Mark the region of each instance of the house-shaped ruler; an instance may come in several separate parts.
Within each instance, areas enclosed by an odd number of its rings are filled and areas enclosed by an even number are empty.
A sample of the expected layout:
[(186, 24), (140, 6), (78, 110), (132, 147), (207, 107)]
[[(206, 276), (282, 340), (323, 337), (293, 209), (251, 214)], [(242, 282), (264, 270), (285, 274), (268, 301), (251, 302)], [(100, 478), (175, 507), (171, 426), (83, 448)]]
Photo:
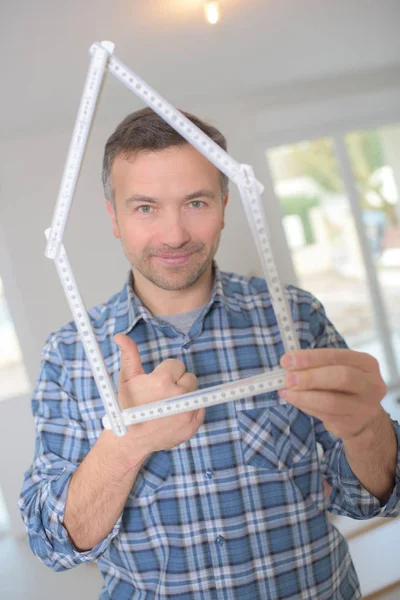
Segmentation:
[(46, 256), (54, 260), (105, 409), (104, 427), (113, 430), (116, 435), (124, 435), (129, 425), (157, 418), (276, 390), (283, 386), (285, 372), (280, 368), (269, 370), (256, 376), (147, 404), (121, 411), (113, 383), (109, 375), (65, 251), (62, 240), (84, 155), (102, 83), (107, 70), (158, 114), (231, 180), (237, 185), (258, 251), (284, 347), (286, 352), (296, 350), (299, 346), (287, 299), (279, 277), (269, 242), (267, 225), (260, 197), (263, 187), (256, 179), (250, 166), (238, 163), (181, 113), (172, 106), (113, 55), (114, 44), (107, 41), (93, 44), (90, 49), (91, 59), (74, 129), (51, 226), (46, 232), (47, 239)]

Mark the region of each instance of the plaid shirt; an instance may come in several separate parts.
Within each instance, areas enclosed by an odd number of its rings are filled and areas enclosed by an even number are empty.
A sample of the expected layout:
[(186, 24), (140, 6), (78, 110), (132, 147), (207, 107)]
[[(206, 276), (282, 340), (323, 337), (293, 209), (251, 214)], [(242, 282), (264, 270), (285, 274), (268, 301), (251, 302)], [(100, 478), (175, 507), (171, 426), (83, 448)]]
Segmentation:
[[(328, 433), (320, 422), (288, 404), (279, 404), (276, 391), (207, 408), (205, 422), (194, 437), (171, 450), (152, 453), (142, 465), (121, 515), (110, 534), (89, 552), (77, 552), (62, 524), (68, 487), (72, 474), (101, 434), (104, 410), (76, 328), (73, 322), (50, 336), (43, 353), (41, 370), (32, 401), (37, 433), (34, 462), (26, 474), (19, 504), (34, 553), (54, 570), (64, 570), (85, 562), (97, 561), (105, 580), (100, 599), (249, 600), (323, 600), (360, 598), (359, 585), (344, 538), (328, 520), (321, 476), (332, 484), (329, 510), (358, 519), (398, 515), (400, 503), (400, 459), (395, 490), (385, 507), (361, 486), (346, 461), (342, 441)], [(90, 311), (91, 320), (109, 371), (117, 387), (120, 356), (112, 336), (122, 331), (137, 342), (146, 373), (168, 358), (180, 359), (197, 376), (200, 388), (244, 378), (277, 366), (284, 350), (265, 281), (216, 271), (212, 298), (186, 335), (160, 318), (154, 318), (133, 293), (131, 278), (120, 293)], [(344, 342), (327, 318), (321, 304), (308, 293), (291, 286), (286, 288), (301, 348), (346, 347)], [(323, 450), (322, 460), (318, 460), (318, 442)], [(399, 424), (393, 424), (400, 441)]]

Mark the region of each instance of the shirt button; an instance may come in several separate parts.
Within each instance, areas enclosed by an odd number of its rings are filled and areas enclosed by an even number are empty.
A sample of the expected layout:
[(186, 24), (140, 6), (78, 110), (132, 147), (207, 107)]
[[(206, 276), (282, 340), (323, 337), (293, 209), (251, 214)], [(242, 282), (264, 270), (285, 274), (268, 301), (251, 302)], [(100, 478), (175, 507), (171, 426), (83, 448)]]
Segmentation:
[(206, 473), (206, 478), (210, 480), (213, 479), (214, 475), (212, 471), (211, 470), (207, 470)]
[(219, 535), (216, 539), (216, 543), (221, 546), (225, 543), (225, 541), (224, 537)]

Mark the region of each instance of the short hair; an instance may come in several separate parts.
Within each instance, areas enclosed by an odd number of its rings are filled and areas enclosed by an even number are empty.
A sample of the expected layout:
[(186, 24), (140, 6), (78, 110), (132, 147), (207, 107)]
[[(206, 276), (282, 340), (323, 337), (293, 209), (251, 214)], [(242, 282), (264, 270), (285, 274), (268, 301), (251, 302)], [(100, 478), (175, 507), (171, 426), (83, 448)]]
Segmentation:
[[(108, 139), (105, 146), (103, 161), (102, 180), (105, 197), (115, 207), (115, 200), (111, 174), (113, 164), (116, 157), (122, 153), (127, 159), (143, 151), (154, 151), (163, 150), (175, 146), (181, 146), (188, 143), (182, 136), (151, 108), (147, 107), (130, 114), (118, 125), (116, 129)], [(185, 116), (224, 150), (228, 150), (226, 140), (222, 133), (215, 127), (201, 120), (192, 114), (180, 111)], [(223, 199), (228, 191), (229, 178), (220, 171), (221, 189)]]

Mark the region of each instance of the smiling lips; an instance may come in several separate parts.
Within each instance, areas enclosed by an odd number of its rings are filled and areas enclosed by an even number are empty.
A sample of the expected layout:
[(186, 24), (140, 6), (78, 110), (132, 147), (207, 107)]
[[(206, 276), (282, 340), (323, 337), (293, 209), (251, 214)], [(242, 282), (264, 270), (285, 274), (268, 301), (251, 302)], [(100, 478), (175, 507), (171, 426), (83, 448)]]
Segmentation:
[(176, 266), (182, 265), (188, 262), (193, 254), (181, 255), (170, 255), (164, 254), (166, 255), (154, 255), (154, 258), (160, 262), (165, 265)]

